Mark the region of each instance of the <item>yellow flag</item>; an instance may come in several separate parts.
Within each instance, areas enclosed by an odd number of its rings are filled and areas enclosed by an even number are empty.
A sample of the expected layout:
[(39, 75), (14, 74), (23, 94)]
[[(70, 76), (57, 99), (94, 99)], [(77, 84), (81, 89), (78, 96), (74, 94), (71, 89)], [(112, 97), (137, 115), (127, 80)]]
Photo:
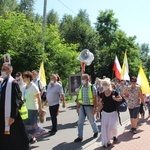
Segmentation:
[(44, 65), (43, 60), (40, 66), (39, 73), (39, 78), (43, 85), (44, 86), (46, 86), (46, 79)]
[(125, 51), (123, 63), (121, 71), (121, 79), (124, 80), (130, 80), (129, 73), (129, 68), (128, 64), (127, 55)]
[(148, 80), (146, 76), (142, 67), (141, 65), (140, 67), (137, 79), (137, 83), (141, 86), (142, 92), (144, 94), (150, 94), (150, 88)]

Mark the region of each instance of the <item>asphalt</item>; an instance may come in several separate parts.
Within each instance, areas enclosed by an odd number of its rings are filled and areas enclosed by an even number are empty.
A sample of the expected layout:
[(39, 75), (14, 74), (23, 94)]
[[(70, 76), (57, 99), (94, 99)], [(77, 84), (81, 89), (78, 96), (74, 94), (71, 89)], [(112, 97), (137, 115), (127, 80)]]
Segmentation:
[[(77, 129), (77, 125), (78, 115), (76, 112), (75, 103), (71, 103), (66, 105), (68, 106), (65, 108), (60, 107), (60, 112), (58, 116), (58, 131), (55, 136), (50, 136), (49, 133), (46, 134), (39, 138), (37, 143), (31, 145), (31, 149), (36, 150), (76, 150), (85, 149), (89, 147), (93, 144), (97, 142), (97, 139), (93, 139), (93, 133), (90, 125), (88, 121), (87, 120), (85, 121), (84, 130), (84, 137), (83, 142), (79, 143), (75, 143), (73, 142), (76, 137), (77, 139), (77, 133), (78, 135)], [(43, 124), (39, 125), (45, 128), (47, 132), (51, 129), (51, 120), (47, 106), (45, 109), (47, 112), (46, 116), (46, 120)], [(122, 123), (124, 124), (128, 121), (129, 117), (128, 111), (125, 113), (121, 113), (121, 115)], [(100, 121), (97, 121), (97, 124), (100, 131)], [(99, 139), (98, 139), (100, 142), (100, 135), (99, 133)], [(118, 122), (118, 124), (118, 129), (120, 126)]]

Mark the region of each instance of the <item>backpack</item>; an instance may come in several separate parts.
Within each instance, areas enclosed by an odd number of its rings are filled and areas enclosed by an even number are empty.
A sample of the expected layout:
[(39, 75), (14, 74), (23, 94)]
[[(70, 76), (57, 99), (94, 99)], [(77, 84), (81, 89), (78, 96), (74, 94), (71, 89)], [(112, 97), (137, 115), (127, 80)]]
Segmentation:
[[(44, 91), (41, 97), (42, 100), (45, 101), (46, 101), (46, 98), (47, 92)], [(40, 93), (42, 89), (40, 89), (40, 80), (38, 80), (38, 86)]]

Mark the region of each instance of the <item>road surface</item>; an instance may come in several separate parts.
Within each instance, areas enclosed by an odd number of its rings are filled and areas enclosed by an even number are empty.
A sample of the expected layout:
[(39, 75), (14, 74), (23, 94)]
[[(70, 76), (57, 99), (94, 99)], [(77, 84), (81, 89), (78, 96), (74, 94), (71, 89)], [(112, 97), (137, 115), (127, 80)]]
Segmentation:
[[(77, 133), (78, 135), (77, 128), (77, 124), (78, 116), (76, 112), (75, 105), (75, 103), (70, 103), (72, 104), (67, 104), (67, 107), (65, 108), (60, 107), (60, 113), (58, 117), (58, 132), (53, 136), (49, 136), (49, 134), (48, 133), (43, 136), (44, 137), (39, 138), (37, 143), (33, 144), (31, 148), (33, 150), (78, 150), (83, 146), (89, 142), (91, 142), (93, 139), (93, 134), (92, 129), (88, 121), (87, 120), (85, 121), (84, 130), (84, 137), (83, 142), (79, 143), (75, 143), (73, 142), (76, 137), (77, 139)], [(51, 128), (51, 122), (50, 120), (48, 108), (45, 108), (47, 112), (46, 117), (46, 122), (43, 124), (40, 125), (43, 126), (48, 132)], [(121, 114), (122, 123), (128, 120), (129, 118), (129, 116), (128, 111), (126, 112)], [(100, 131), (100, 121), (98, 121), (97, 124)]]

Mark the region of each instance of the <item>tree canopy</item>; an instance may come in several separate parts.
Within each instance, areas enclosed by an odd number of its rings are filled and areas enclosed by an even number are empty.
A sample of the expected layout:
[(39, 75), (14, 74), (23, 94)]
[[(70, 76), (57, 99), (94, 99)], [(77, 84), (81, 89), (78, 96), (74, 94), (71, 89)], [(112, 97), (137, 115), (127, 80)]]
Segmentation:
[(63, 81), (67, 84), (69, 74), (72, 74), (80, 72), (80, 62), (76, 59), (80, 52), (84, 49), (89, 49), (93, 53), (95, 58), (93, 62), (90, 66), (86, 67), (86, 72), (91, 75), (93, 82), (96, 76), (101, 77), (105, 75), (111, 78), (113, 73), (112, 69), (115, 57), (117, 55), (121, 64), (123, 63), (124, 52), (127, 51), (128, 58), (130, 70), (130, 75), (137, 75), (139, 66), (142, 62), (148, 74), (150, 71), (150, 67), (149, 45), (145, 43), (141, 45), (137, 44), (135, 35), (131, 36), (127, 36), (125, 32), (120, 28), (118, 19), (115, 16), (115, 14), (112, 10), (100, 11), (97, 17), (97, 20), (93, 26), (91, 24), (88, 13), (84, 10), (79, 10), (78, 14), (73, 17), (72, 15), (66, 14), (60, 19), (56, 11), (51, 9), (47, 15), (47, 25), (44, 35), (42, 29), (42, 24), (43, 16), (34, 13), (34, 0), (22, 0), (17, 4), (17, 0), (8, 0), (2, 1), (0, 0), (0, 60), (3, 64), (3, 55), (7, 53), (11, 54), (12, 64), (14, 67), (14, 71), (23, 71), (28, 70), (39, 69), (40, 62), (44, 60), (47, 79), (51, 73), (58, 73), (62, 77)]

